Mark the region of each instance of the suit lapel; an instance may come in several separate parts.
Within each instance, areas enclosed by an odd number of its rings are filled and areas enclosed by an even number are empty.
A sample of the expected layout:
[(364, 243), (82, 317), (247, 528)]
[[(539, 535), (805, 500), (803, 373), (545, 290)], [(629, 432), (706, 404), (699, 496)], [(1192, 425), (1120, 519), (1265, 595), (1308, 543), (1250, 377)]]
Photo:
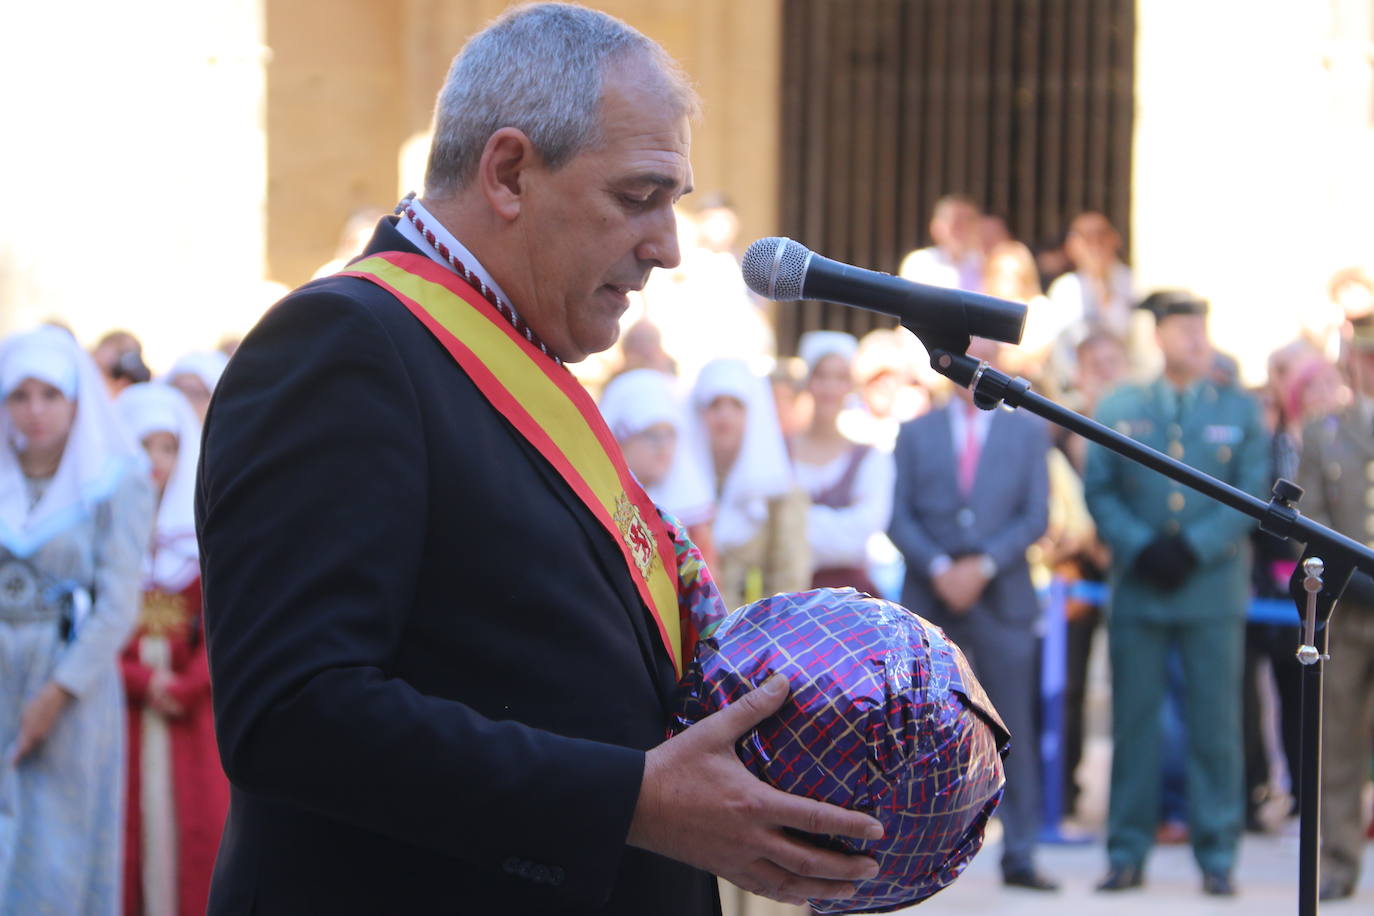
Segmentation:
[(975, 495), (981, 493), (988, 487), (992, 472), (990, 468), (995, 456), (1009, 454), (1002, 444), (1006, 433), (1006, 417), (1002, 415), (1004, 411), (999, 407), (990, 412), (987, 431), (978, 454), (978, 463), (975, 470), (973, 487), (968, 498), (969, 503), (975, 501)]
[[(578, 523), (595, 555), (600, 572), (611, 583), (620, 599), (621, 607), (633, 629), (644, 662), (658, 691), (664, 708), (668, 708), (676, 684), (671, 664), (664, 653), (657, 634), (649, 631), (649, 614), (625, 570), (625, 561), (619, 547), (610, 540), (609, 535), (546, 460), (515, 429), (510, 429), (511, 434), (534, 467)], [(669, 673), (665, 681), (663, 674), (665, 666)]]
[(946, 478), (946, 484), (954, 493), (960, 493), (958, 478), (959, 455), (952, 428), (952, 411), (960, 406), (956, 400), (952, 399), (934, 418), (934, 434), (938, 440), (932, 453), (938, 461), (942, 463), (940, 474)]

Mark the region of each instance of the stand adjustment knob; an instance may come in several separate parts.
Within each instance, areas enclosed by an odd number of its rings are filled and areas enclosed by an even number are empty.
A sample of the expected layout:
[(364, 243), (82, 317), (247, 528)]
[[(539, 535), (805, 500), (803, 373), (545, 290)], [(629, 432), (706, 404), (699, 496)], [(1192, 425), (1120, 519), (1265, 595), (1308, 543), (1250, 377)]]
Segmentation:
[(1288, 479), (1280, 478), (1274, 484), (1271, 492), (1274, 499), (1286, 505), (1290, 505), (1299, 501), (1304, 493), (1303, 488)]

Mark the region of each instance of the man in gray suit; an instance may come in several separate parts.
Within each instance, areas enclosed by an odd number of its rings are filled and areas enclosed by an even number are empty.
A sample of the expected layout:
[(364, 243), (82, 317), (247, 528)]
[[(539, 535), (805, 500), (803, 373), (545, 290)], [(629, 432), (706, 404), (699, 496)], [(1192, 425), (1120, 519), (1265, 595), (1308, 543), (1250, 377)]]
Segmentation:
[[(956, 388), (957, 395), (944, 407), (903, 425), (894, 451), (897, 474), (890, 537), (907, 561), (902, 604), (940, 626), (963, 649), (1014, 739), (1006, 767), (1007, 785), (999, 813), (1005, 831), (1001, 868), (1005, 885), (1055, 891), (1058, 886), (1035, 868), (1033, 847), (1040, 828), (1039, 762), (1035, 726), (1037, 623), (1041, 610), (1030, 577), (1025, 550), (1046, 531), (1048, 510), (1047, 435), (1043, 423), (1031, 415), (1002, 410), (982, 411), (973, 405), (970, 391)], [(969, 355), (995, 363), (999, 346), (979, 338), (968, 348)]]

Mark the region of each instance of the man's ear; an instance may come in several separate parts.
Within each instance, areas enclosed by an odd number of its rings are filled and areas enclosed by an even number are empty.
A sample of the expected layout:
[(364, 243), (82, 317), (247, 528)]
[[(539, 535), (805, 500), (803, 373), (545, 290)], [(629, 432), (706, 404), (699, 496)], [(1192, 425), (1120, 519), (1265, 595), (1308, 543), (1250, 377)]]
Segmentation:
[(524, 194), (528, 188), (528, 171), (541, 163), (542, 159), (527, 136), (520, 129), (505, 127), (493, 133), (484, 147), (477, 172), (477, 185), (494, 212), (505, 220), (514, 220), (520, 213)]

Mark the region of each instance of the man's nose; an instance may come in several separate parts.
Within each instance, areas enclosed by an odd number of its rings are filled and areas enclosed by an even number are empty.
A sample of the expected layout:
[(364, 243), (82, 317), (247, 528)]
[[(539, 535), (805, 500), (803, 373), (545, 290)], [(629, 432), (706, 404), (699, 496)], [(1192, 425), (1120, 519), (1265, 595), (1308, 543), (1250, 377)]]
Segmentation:
[(636, 251), (637, 258), (641, 261), (650, 262), (656, 266), (668, 269), (676, 268), (681, 262), (681, 256), (677, 233), (677, 220), (670, 207), (658, 211)]

